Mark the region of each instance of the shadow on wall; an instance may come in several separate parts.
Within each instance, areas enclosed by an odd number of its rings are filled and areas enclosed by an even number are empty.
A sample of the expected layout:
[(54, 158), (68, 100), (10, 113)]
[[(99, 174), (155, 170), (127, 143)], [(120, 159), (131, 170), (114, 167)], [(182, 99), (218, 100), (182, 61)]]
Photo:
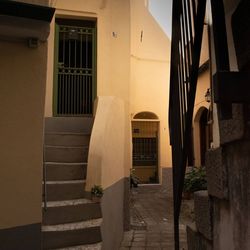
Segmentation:
[(101, 185), (104, 189), (104, 195), (102, 199), (102, 212), (103, 216), (102, 233), (103, 244), (102, 249), (108, 250), (113, 249), (118, 249), (123, 236), (124, 210), (124, 198), (125, 168), (125, 148), (130, 139), (127, 133), (125, 123), (125, 106), (123, 100), (112, 96), (107, 96), (103, 97), (98, 97), (94, 124), (91, 135), (89, 151), (87, 177), (86, 190), (89, 191), (93, 185)]

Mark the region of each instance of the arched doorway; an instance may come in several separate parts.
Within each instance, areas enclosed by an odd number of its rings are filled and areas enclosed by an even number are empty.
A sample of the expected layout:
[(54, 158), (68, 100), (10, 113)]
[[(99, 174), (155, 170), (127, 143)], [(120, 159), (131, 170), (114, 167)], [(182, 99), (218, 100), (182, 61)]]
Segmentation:
[(205, 164), (205, 154), (207, 150), (209, 147), (209, 135), (208, 118), (208, 110), (206, 109), (204, 109), (201, 115), (199, 123), (200, 135), (200, 155), (201, 165), (204, 166)]
[(135, 174), (139, 179), (141, 184), (159, 183), (158, 166), (159, 152), (158, 148), (159, 138), (158, 134), (159, 126), (158, 116), (151, 112), (141, 112), (136, 114), (133, 118), (132, 123), (132, 132), (133, 154), (133, 167)]
[(203, 107), (201, 107), (197, 112), (194, 121), (194, 137), (195, 157), (195, 165), (200, 166), (200, 165), (204, 166), (205, 164), (205, 156), (206, 152), (210, 147), (212, 140), (211, 126), (209, 120), (210, 122), (210, 112), (207, 108)]

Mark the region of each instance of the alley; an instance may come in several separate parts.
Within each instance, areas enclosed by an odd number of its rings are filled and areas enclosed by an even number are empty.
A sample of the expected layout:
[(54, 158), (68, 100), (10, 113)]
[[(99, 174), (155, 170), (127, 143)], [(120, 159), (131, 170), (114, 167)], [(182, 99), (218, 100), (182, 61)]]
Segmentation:
[[(168, 197), (160, 185), (152, 185), (148, 186), (141, 186), (132, 190), (131, 195), (131, 231), (125, 232), (123, 241), (121, 244), (120, 250), (140, 250), (147, 249), (156, 250), (160, 249), (165, 250), (174, 250), (173, 217), (173, 202), (171, 197)], [(182, 212), (180, 220), (180, 237), (181, 249), (187, 250), (185, 224), (192, 221), (192, 201), (183, 201)]]

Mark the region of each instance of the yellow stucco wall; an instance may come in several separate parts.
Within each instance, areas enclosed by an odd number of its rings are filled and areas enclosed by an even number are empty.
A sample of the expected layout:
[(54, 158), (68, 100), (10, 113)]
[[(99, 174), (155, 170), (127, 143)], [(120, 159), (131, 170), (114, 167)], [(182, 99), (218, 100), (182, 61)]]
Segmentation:
[[(56, 12), (54, 17), (59, 17), (71, 19), (97, 18), (97, 96), (116, 96), (124, 100), (128, 103), (129, 97), (130, 54), (130, 29), (129, 25), (130, 21), (130, 5), (128, 0), (109, 0), (105, 1), (93, 0), (82, 1), (76, 0), (60, 0), (55, 3)], [(45, 117), (52, 116), (53, 76), (54, 52), (54, 35), (55, 19), (51, 23), (51, 33), (49, 38), (47, 79), (46, 96), (46, 102)], [(114, 31), (115, 36), (112, 35)]]
[(160, 167), (172, 167), (171, 156), (171, 151), (169, 143), (168, 118), (168, 107), (170, 64), (170, 41), (148, 10), (144, 0), (137, 0), (135, 1), (131, 1), (131, 71), (130, 94), (130, 106), (131, 120), (136, 113), (147, 111), (155, 113), (159, 118), (159, 135), (160, 141), (159, 152), (159, 163)]
[(91, 136), (88, 160), (87, 181), (86, 190), (90, 192), (92, 185), (101, 185), (106, 188), (117, 182), (125, 176), (124, 159), (126, 155), (125, 146), (126, 138), (127, 130), (126, 132), (125, 121), (126, 118), (124, 101), (122, 99), (112, 96), (106, 96), (104, 97), (99, 97), (98, 100), (95, 120)]
[[(103, 175), (97, 176), (97, 171), (94, 178), (88, 169), (88, 187), (101, 182), (105, 188), (119, 180), (125, 176), (129, 176), (129, 170), (131, 166), (131, 140), (129, 108), (130, 55), (130, 0), (108, 0), (106, 1), (92, 0), (81, 1), (77, 0), (61, 0), (54, 3), (56, 10), (55, 17), (74, 19), (96, 19), (97, 23), (97, 96), (101, 97), (112, 96), (120, 99), (123, 103), (123, 120), (120, 120), (118, 116), (113, 116), (112, 112), (109, 112), (110, 118), (100, 116), (97, 111), (96, 119), (102, 123), (106, 120), (100, 121), (100, 117), (104, 119), (114, 119), (119, 126), (124, 128), (123, 147), (121, 152), (123, 159), (119, 164), (123, 167), (119, 170), (116, 170), (120, 168), (113, 167), (112, 171), (112, 177)], [(52, 116), (53, 90), (53, 75), (54, 53), (54, 40), (55, 18), (51, 23), (51, 32), (48, 44), (48, 62), (47, 77), (46, 94), (45, 117)], [(113, 156), (113, 161), (115, 161), (116, 154), (113, 153), (117, 151), (116, 146), (111, 144), (108, 148)], [(96, 156), (98, 148), (91, 143), (90, 148), (90, 153)], [(110, 168), (111, 166), (102, 165), (102, 169)], [(99, 106), (104, 103), (99, 101)], [(98, 126), (96, 121), (94, 127)], [(102, 177), (102, 181), (97, 179)], [(97, 165), (92, 168), (96, 169)]]
[(0, 185), (1, 202), (0, 211), (0, 229), (42, 222), (41, 221), (42, 189), (42, 172), (43, 150), (43, 122), (45, 91), (45, 81), (47, 57), (47, 43), (41, 43), (39, 47), (35, 49), (30, 49), (25, 42), (8, 42), (0, 41), (0, 49), (1, 53), (0, 62), (0, 67), (1, 71), (0, 78), (0, 112), (1, 116), (0, 129), (0, 174), (1, 178)]

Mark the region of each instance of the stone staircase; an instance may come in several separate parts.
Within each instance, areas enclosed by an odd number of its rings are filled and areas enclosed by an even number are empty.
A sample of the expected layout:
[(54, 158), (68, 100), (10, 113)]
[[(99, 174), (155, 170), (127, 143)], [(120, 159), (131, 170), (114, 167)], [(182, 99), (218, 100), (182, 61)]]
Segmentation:
[(85, 191), (85, 184), (87, 167), (88, 149), (93, 120), (92, 118), (79, 118), (54, 117), (45, 119), (44, 160), (46, 183), (44, 187), (46, 195), (46, 207), (43, 201), (43, 217), (42, 236), (43, 240), (42, 244), (44, 249), (101, 249), (101, 232), (100, 227), (102, 219), (100, 203), (95, 203), (90, 200), (88, 195)]

